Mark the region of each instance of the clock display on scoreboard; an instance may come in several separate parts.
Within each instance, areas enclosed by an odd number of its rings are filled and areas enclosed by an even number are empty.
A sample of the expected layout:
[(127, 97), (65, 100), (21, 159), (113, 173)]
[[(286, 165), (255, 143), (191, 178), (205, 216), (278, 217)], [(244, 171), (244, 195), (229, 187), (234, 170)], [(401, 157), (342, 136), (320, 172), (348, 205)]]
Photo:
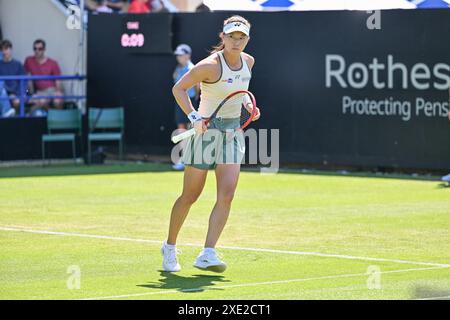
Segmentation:
[(172, 49), (171, 45), (172, 39), (172, 17), (170, 14), (144, 15), (133, 14), (131, 15), (125, 15), (122, 20), (123, 25), (122, 32), (119, 39), (121, 47), (131, 53), (138, 53), (157, 54), (172, 53)]
[(126, 48), (129, 47), (143, 47), (145, 43), (145, 36), (143, 33), (139, 32), (140, 22), (138, 21), (129, 21), (131, 22), (127, 22), (127, 30), (128, 32), (123, 33), (121, 39), (121, 43), (122, 47)]

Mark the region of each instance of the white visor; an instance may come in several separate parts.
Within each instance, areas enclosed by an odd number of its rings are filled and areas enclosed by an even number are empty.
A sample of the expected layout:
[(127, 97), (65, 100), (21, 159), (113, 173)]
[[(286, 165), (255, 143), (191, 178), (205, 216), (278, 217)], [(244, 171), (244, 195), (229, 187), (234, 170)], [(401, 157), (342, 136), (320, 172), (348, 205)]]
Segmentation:
[(224, 26), (223, 31), (226, 35), (227, 34), (234, 32), (241, 32), (248, 36), (250, 35), (250, 29), (248, 26), (241, 22), (230, 22)]

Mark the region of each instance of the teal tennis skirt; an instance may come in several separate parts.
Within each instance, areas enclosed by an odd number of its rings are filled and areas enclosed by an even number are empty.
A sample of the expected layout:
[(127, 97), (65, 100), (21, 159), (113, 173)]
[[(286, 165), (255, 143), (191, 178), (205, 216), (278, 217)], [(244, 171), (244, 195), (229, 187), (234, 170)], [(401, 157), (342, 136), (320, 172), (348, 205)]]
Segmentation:
[(198, 169), (207, 170), (214, 169), (217, 164), (241, 164), (245, 155), (245, 143), (243, 131), (240, 128), (240, 118), (235, 118), (231, 119), (213, 118), (209, 124), (207, 132), (200, 134), (196, 134), (190, 137), (183, 149), (182, 160), (185, 165), (194, 167)]

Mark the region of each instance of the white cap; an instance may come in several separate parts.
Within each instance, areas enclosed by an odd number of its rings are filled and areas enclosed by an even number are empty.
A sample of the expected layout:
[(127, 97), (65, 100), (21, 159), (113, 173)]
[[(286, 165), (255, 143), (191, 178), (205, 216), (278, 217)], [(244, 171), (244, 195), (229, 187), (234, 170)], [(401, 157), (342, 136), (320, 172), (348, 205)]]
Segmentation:
[(182, 44), (178, 45), (174, 53), (174, 55), (180, 55), (191, 54), (192, 52), (192, 50), (190, 46), (186, 44)]
[(250, 35), (250, 28), (245, 24), (241, 22), (230, 22), (224, 26), (223, 31), (226, 35), (227, 34), (234, 32), (241, 32), (248, 36)]

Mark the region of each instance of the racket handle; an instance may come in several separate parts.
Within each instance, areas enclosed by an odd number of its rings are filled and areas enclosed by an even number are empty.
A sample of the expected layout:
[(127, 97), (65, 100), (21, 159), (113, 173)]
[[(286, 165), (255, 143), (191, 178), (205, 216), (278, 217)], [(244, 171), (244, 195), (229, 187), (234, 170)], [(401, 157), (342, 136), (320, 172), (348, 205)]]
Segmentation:
[(176, 144), (177, 143), (194, 135), (195, 133), (195, 129), (193, 128), (190, 129), (182, 133), (172, 137), (172, 142)]

